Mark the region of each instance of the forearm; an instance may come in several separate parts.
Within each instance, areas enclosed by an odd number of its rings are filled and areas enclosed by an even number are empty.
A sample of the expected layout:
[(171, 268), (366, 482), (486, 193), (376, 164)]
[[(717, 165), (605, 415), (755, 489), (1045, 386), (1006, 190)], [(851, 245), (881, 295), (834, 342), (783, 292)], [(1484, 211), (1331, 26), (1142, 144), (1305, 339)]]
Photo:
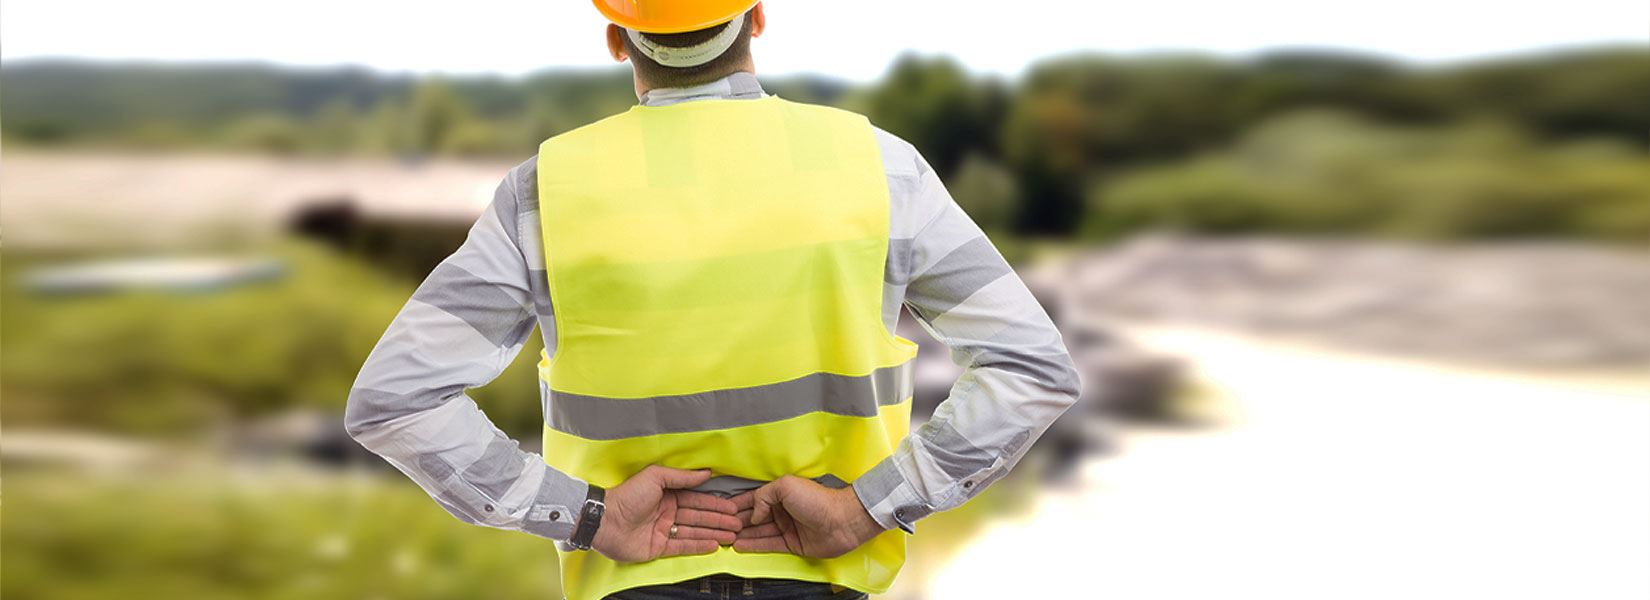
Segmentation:
[(533, 284), (517, 226), (517, 173), (512, 173), (498, 188), (493, 207), (479, 218), (463, 246), (434, 269), (399, 313), (364, 364), (352, 390), (346, 412), (346, 428), (355, 439), (410, 477), (455, 517), (470, 523), (519, 530), (557, 540), (571, 536), (575, 513), (587, 493), (584, 483), (548, 467), (539, 455), (521, 450), (516, 442), (499, 430), (464, 392), (490, 382), (511, 362), (533, 330)]
[[(466, 523), (519, 531), (563, 541), (572, 535), (578, 510), (587, 493), (586, 483), (548, 467), (539, 455), (521, 450), (516, 442), (497, 429), (468, 396), (460, 394), (433, 408), (352, 432), (356, 440), (407, 475), (450, 513)], [(352, 404), (366, 393), (359, 390), (352, 397)]]
[(938, 212), (911, 240), (911, 256), (890, 263), (907, 265), (911, 272), (890, 274), (899, 282), (908, 284), (904, 303), (932, 335), (951, 349), (954, 361), (966, 369), (930, 420), (902, 441), (892, 455), (855, 481), (855, 491), (870, 514), (883, 526), (910, 529), (913, 522), (933, 512), (958, 506), (1007, 473), (1036, 440), (1081, 394), (1077, 374), (1059, 333), (1038, 302), (980, 230), (946, 195), (936, 176), (928, 172), (923, 190)]
[(1051, 391), (1047, 385), (1002, 377), (989, 373), (969, 373), (960, 378), (949, 399), (940, 405), (934, 416), (900, 443), (893, 454), (856, 480), (853, 488), (867, 511), (884, 528), (898, 527), (912, 532), (914, 522), (932, 513), (961, 506), (1011, 470), (1032, 444), (1076, 398), (1074, 383), (1069, 391)]

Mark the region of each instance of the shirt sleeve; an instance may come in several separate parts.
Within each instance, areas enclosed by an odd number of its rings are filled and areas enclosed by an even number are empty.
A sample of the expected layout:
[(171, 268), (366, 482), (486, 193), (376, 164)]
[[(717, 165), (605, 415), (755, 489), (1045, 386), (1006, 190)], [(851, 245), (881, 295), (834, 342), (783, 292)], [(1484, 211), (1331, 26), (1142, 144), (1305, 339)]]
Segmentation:
[(588, 489), (584, 482), (549, 467), (538, 454), (525, 451), (492, 423), (465, 391), (492, 381), (513, 360), (535, 328), (531, 276), (516, 218), (532, 178), (523, 174), (533, 166), (531, 160), (511, 172), (498, 187), (491, 208), (476, 221), (463, 245), (433, 270), (397, 315), (364, 364), (349, 395), (345, 418), (347, 431), (354, 439), (407, 475), (455, 517), (472, 524), (519, 531), (560, 541), (569, 538)]
[(1079, 377), (1058, 330), (1036, 299), (977, 225), (956, 204), (932, 169), (906, 144), (901, 144), (915, 166), (908, 178), (890, 172), (890, 191), (904, 196), (894, 210), (897, 219), (910, 214), (915, 234), (908, 239), (891, 239), (887, 284), (906, 287), (903, 303), (931, 335), (950, 349), (952, 360), (965, 370), (930, 420), (900, 442), (893, 454), (853, 482), (857, 496), (874, 519), (885, 528), (897, 527), (912, 533), (915, 520), (962, 504), (1008, 472), (1034, 442), (1081, 395)]

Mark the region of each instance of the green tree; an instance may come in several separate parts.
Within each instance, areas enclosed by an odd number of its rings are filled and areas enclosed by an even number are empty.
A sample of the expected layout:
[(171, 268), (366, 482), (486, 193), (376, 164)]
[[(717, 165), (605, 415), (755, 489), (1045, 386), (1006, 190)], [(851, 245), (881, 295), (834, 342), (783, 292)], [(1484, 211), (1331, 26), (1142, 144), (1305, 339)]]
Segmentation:
[(312, 146), (319, 151), (332, 154), (349, 152), (359, 149), (361, 145), (361, 132), (363, 120), (352, 101), (342, 98), (337, 98), (325, 105), (317, 114), (311, 123), (312, 135)]
[(1012, 231), (1020, 204), (1017, 183), (1012, 173), (999, 163), (978, 154), (972, 154), (963, 160), (956, 175), (947, 183), (947, 187), (956, 202), (982, 229), (991, 234), (1006, 234)]
[(232, 147), (253, 150), (273, 154), (285, 155), (297, 153), (305, 144), (305, 132), (297, 121), (287, 116), (276, 114), (258, 114), (240, 118), (227, 128), (225, 136)]
[(995, 154), (995, 136), (1007, 101), (1000, 85), (990, 82), (977, 82), (951, 58), (923, 58), (911, 53), (899, 57), (881, 83), (867, 92), (862, 100), (864, 110), (873, 123), (913, 144), (943, 178), (952, 174), (964, 156), (971, 152)]
[(361, 147), (371, 153), (388, 154), (405, 154), (413, 151), (413, 141), (408, 123), (407, 110), (404, 102), (389, 97), (377, 104), (368, 115), (360, 143)]
[(1039, 63), (1025, 77), (1015, 95), (1002, 137), (1007, 162), (1020, 178), (1027, 207), (1022, 214), (1021, 229), (1029, 232), (1063, 234), (1073, 231), (1084, 211), (1083, 190), (1088, 181), (1109, 177), (1119, 169), (1152, 160), (1162, 160), (1225, 141), (1236, 127), (1220, 99), (1241, 81), (1241, 72), (1229, 64), (1198, 56), (1166, 55), (1126, 61), (1097, 55), (1078, 55)]
[(473, 115), (464, 101), (447, 82), (440, 79), (432, 78), (420, 84), (414, 91), (409, 109), (411, 150), (426, 154), (440, 152), (449, 148), (458, 134), (472, 125)]

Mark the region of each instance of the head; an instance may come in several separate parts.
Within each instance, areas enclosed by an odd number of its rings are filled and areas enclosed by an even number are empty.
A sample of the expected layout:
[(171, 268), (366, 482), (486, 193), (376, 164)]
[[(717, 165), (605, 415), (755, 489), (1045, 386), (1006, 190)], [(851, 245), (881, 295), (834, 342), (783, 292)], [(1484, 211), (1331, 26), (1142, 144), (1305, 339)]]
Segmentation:
[(612, 23), (606, 26), (606, 39), (609, 53), (618, 62), (632, 62), (636, 93), (640, 95), (650, 89), (665, 87), (684, 87), (713, 81), (732, 73), (741, 71), (755, 73), (750, 50), (750, 40), (761, 35), (765, 27), (765, 17), (762, 4), (758, 3), (742, 16), (725, 23), (698, 30), (678, 33), (637, 33), (644, 43), (666, 48), (689, 48), (709, 42), (727, 32), (728, 27), (737, 28), (730, 46), (708, 62), (691, 66), (668, 66), (648, 56), (625, 28)]

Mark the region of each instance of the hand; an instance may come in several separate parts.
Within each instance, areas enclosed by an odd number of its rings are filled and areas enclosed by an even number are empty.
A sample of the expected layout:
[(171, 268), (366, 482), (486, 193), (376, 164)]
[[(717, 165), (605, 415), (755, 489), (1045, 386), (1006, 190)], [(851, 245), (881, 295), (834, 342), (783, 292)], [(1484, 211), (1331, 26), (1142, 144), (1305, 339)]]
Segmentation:
[(746, 526), (738, 532), (734, 547), (739, 552), (787, 552), (805, 557), (832, 558), (852, 551), (884, 531), (870, 516), (851, 487), (831, 489), (811, 480), (793, 476), (785, 476), (753, 491), (732, 498)]
[[(738, 507), (731, 500), (684, 490), (704, 483), (712, 476), (709, 470), (689, 471), (650, 465), (606, 493), (604, 515), (592, 543), (592, 549), (617, 562), (642, 562), (666, 556), (712, 553), (721, 545), (734, 543), (742, 524), (736, 516)], [(670, 535), (674, 525), (677, 534)]]

